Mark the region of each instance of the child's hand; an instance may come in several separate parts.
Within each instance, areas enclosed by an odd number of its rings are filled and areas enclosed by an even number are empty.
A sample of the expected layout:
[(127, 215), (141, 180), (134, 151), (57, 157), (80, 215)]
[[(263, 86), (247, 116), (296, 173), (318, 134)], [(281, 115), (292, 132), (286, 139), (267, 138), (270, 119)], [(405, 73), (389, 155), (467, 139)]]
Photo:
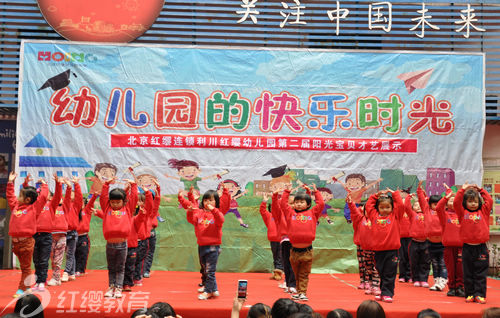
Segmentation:
[(313, 192), (316, 192), (317, 191), (317, 187), (316, 184), (313, 183), (312, 186)]
[(48, 184), (46, 182), (43, 178), (39, 178), (38, 182), (42, 184)]
[(75, 176), (72, 177), (72, 182), (75, 184), (79, 182), (80, 178), (79, 178)]
[(153, 179), (153, 182), (157, 188), (161, 186), (160, 185), (157, 179)]
[(112, 184), (116, 182), (117, 178), (116, 176), (111, 177), (113, 178), (108, 179), (105, 183), (109, 185), (110, 184)]
[(207, 207), (209, 211), (213, 211), (214, 210), (214, 206), (210, 204), (207, 204)]
[(55, 174), (54, 172), (53, 177), (54, 180), (57, 184), (59, 182), (59, 178), (56, 172)]
[(420, 180), (418, 184), (418, 188), (422, 188), (422, 185), (424, 181), (422, 180)]
[(447, 200), (451, 198), (453, 194), (453, 191), (452, 193), (451, 189), (448, 188), (446, 192), (445, 199), (447, 199)]
[(125, 179), (123, 180), (129, 184), (135, 184), (136, 183), (135, 180), (129, 179)]
[(269, 198), (269, 196), (267, 192), (264, 192), (263, 195), (263, 202), (267, 202)]
[(27, 174), (27, 176), (25, 178), (24, 182), (27, 184), (29, 184), (29, 182), (33, 181), (32, 176), (31, 178), (31, 174)]
[(447, 185), (447, 184), (443, 182), (443, 185), (447, 190), (451, 188)]
[(239, 313), (241, 310), (245, 301), (246, 301), (246, 298), (240, 298), (236, 296), (233, 301), (233, 305), (232, 310)]
[(17, 173), (16, 173), (12, 171), (9, 175), (8, 180), (8, 182), (14, 182), (17, 176)]
[(311, 193), (311, 189), (305, 184), (302, 184), (302, 188), (306, 190), (306, 192)]

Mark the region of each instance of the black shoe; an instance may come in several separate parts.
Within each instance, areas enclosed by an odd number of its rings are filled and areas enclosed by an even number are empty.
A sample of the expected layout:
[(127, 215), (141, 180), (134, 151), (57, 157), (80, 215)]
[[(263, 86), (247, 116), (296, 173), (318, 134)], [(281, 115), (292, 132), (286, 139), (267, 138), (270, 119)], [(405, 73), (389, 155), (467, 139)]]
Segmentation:
[(450, 289), (447, 294), (447, 296), (456, 296), (456, 289)]
[(456, 291), (455, 296), (460, 297), (465, 297), (465, 292), (463, 288), (457, 288)]

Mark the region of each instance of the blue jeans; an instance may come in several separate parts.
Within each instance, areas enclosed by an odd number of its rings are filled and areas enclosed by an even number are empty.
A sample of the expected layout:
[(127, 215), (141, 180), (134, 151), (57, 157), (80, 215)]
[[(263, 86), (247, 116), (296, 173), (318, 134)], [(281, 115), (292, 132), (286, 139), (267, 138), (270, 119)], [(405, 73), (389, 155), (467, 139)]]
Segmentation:
[(125, 269), (125, 265), (127, 257), (127, 241), (119, 243), (106, 243), (106, 255), (108, 267), (108, 271), (109, 287), (114, 286), (119, 288), (123, 288), (123, 284)]
[(75, 254), (77, 243), (78, 236), (76, 231), (74, 230), (72, 231), (67, 232), (66, 241), (66, 262), (64, 272), (68, 273), (68, 275), (74, 275), (75, 273), (76, 262), (75, 261)]
[(430, 242), (428, 247), (433, 273), (433, 278), (439, 277), (447, 279), (448, 277), (447, 269), (444, 260), (444, 246), (440, 243), (434, 243)]
[(202, 268), (206, 275), (205, 289), (203, 290), (207, 293), (212, 293), (218, 290), (215, 275), (217, 263), (220, 252), (220, 245), (209, 245), (207, 246), (199, 246), (198, 250), (200, 261)]
[(144, 261), (144, 268), (143, 272), (149, 274), (152, 266), (154, 255), (156, 244), (156, 233), (154, 227), (151, 231), (151, 235), (149, 239), (148, 240), (148, 247), (149, 247), (147, 255)]

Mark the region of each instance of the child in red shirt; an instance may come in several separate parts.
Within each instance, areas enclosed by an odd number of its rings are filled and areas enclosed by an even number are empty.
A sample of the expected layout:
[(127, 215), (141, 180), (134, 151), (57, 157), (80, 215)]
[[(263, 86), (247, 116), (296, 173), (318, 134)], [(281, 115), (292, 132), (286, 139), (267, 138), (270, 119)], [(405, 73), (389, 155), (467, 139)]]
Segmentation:
[(31, 273), (31, 264), (35, 241), (33, 236), (36, 232), (36, 227), (37, 217), (41, 212), (47, 199), (48, 192), (48, 188), (44, 180), (40, 179), (42, 184), (40, 193), (39, 195), (34, 187), (27, 187), (20, 190), (18, 197), (15, 196), (14, 184), (17, 174), (12, 171), (9, 175), (6, 194), (11, 213), (9, 225), (9, 234), (12, 238), (12, 249), (15, 255), (18, 257), (21, 270), (21, 279), (18, 285), (18, 289), (14, 296), (17, 297), (21, 296), (25, 291), (29, 291), (31, 284), (28, 278)]
[(266, 192), (263, 195), (263, 200), (260, 206), (259, 211), (267, 229), (267, 237), (270, 243), (271, 250), (273, 258), (273, 263), (274, 269), (273, 274), (270, 279), (281, 280), (284, 274), (281, 259), (280, 240), (281, 238), (278, 231), (276, 223), (272, 214), (268, 209), (268, 204), (269, 196)]
[[(412, 239), (410, 235), (410, 231), (411, 221), (405, 207), (405, 210), (400, 221), (400, 236), (401, 246), (398, 253), (399, 257), (399, 282), (412, 282), (411, 277), (410, 264), (409, 249)], [(403, 190), (401, 192), (402, 198), (406, 203), (405, 198), (409, 195), (409, 191)]]
[(217, 191), (213, 190), (208, 190), (203, 196), (198, 208), (194, 207), (193, 202), (184, 198), (180, 190), (178, 196), (179, 202), (186, 210), (187, 221), (193, 225), (197, 239), (199, 257), (202, 269), (206, 276), (206, 279), (203, 293), (199, 294), (198, 299), (204, 300), (218, 296), (218, 290), (215, 275), (217, 262), (220, 252), (220, 245), (222, 241), (222, 228), (224, 221), (224, 214), (219, 210), (220, 204), (220, 200)]
[(88, 233), (90, 229), (90, 223), (93, 213), (95, 200), (96, 200), (99, 194), (95, 193), (90, 196), (90, 200), (84, 199), (84, 208), (80, 211), (79, 216), (79, 223), (77, 229), (78, 238), (75, 253), (75, 276), (78, 277), (84, 275), (85, 273), (91, 243), (89, 238)]
[[(305, 192), (300, 192), (296, 193), (292, 206), (288, 204), (288, 198), (290, 194), (289, 188), (284, 190), (281, 200), (281, 208), (286, 220), (288, 228), (288, 234), (292, 247), (290, 253), (290, 262), (296, 279), (297, 287), (297, 293), (292, 295), (293, 299), (307, 301), (308, 299), (306, 295), (310, 272), (311, 272), (313, 258), (312, 243), (315, 240), (317, 221), (324, 207), (323, 199), (321, 194), (313, 183), (313, 192), (315, 196), (316, 205), (311, 209), (311, 196)], [(302, 186), (308, 193), (310, 190), (306, 185)]]
[(103, 235), (107, 242), (106, 247), (106, 255), (108, 266), (108, 272), (109, 286), (103, 297), (113, 297), (118, 298), (122, 296), (122, 292), (127, 252), (127, 241), (131, 230), (132, 222), (132, 216), (135, 210), (137, 199), (137, 184), (132, 180), (124, 180), (130, 184), (130, 191), (128, 194), (124, 189), (116, 188), (109, 191), (110, 184), (116, 180), (116, 176), (110, 180), (106, 181), (103, 186), (100, 198), (101, 213), (96, 216), (102, 216), (103, 222)]
[(460, 236), (460, 224), (458, 217), (453, 208), (453, 204), (455, 195), (449, 187), (445, 184), (444, 185), (447, 189), (446, 194), (438, 203), (436, 207), (442, 229), (442, 242), (444, 246), (444, 259), (448, 273), (448, 284), (449, 290), (447, 294), (449, 296), (465, 297), (465, 293), (463, 283), (462, 247), (463, 243)]
[[(380, 283), (381, 295), (376, 295), (374, 299), (389, 302), (393, 301), (395, 282), (397, 273), (398, 261), (398, 251), (400, 247), (399, 221), (404, 213), (404, 206), (399, 191), (385, 190), (371, 195), (365, 205), (366, 213), (372, 225), (372, 248), (375, 252), (375, 260), (376, 268), (380, 276)], [(392, 193), (392, 196), (387, 195), (388, 191)]]
[(469, 184), (465, 183), (456, 195), (453, 205), (461, 226), (460, 234), (463, 242), (462, 255), (464, 282), (466, 301), (486, 304), (487, 276), (489, 265), (489, 253), (485, 242), (489, 241), (489, 217), (493, 202), (492, 198), (487, 191), (474, 184)]

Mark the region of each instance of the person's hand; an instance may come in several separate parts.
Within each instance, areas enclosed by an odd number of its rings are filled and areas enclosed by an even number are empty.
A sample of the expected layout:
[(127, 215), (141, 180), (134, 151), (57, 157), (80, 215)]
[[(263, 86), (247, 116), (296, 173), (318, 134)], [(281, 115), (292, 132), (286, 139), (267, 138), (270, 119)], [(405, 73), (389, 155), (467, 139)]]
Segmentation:
[(137, 182), (135, 180), (129, 179), (125, 179), (123, 180), (129, 184), (134, 184)]
[(462, 184), (462, 189), (464, 189), (464, 190), (471, 186), (468, 182), (469, 181), (465, 181), (463, 185)]
[(209, 211), (213, 211), (214, 210), (214, 206), (210, 204), (207, 204), (207, 207)]
[(14, 182), (17, 176), (17, 173), (13, 172), (12, 171), (9, 175), (8, 180), (8, 182)]
[(38, 182), (42, 184), (46, 184), (46, 182), (43, 178), (39, 178)]
[(74, 184), (78, 183), (80, 179), (78, 177), (74, 176), (73, 175), (72, 181)]
[(267, 192), (264, 192), (263, 195), (263, 202), (267, 202), (269, 198), (269, 196)]
[(420, 180), (418, 184), (418, 188), (422, 188), (422, 185), (424, 181), (422, 180)]
[(317, 187), (315, 183), (313, 183), (312, 186), (313, 192), (316, 192), (317, 191)]
[(33, 181), (31, 174), (27, 174), (27, 176), (25, 178), (24, 182), (27, 184), (29, 184), (29, 182)]
[(240, 298), (236, 296), (233, 301), (233, 305), (232, 310), (235, 312), (239, 313), (241, 310), (245, 301), (246, 301), (246, 298)]

